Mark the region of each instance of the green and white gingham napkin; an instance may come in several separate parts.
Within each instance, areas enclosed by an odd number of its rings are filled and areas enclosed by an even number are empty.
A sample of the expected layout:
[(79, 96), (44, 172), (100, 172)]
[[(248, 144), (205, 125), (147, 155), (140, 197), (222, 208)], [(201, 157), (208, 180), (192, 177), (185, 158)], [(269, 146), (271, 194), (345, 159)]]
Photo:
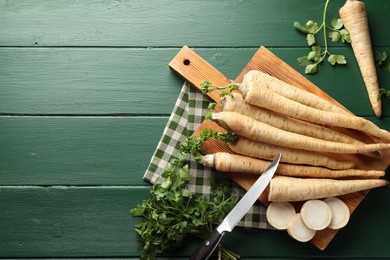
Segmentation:
[[(207, 107), (211, 101), (195, 89), (191, 87), (188, 83), (184, 83), (177, 100), (175, 106), (164, 130), (163, 134), (153, 155), (143, 178), (153, 184), (161, 174), (171, 158), (173, 156), (177, 154), (180, 143), (184, 141), (199, 127), (208, 111)], [(189, 182), (188, 189), (192, 192), (198, 193), (208, 196), (210, 193), (210, 179), (213, 174), (217, 174), (215, 171), (198, 163), (194, 160), (190, 160), (189, 165), (190, 173), (192, 177)], [(238, 225), (249, 228), (258, 228), (271, 229), (270, 225), (266, 222), (265, 207), (257, 201), (250, 211), (246, 215)], [(233, 192), (241, 197), (245, 191), (233, 183)]]

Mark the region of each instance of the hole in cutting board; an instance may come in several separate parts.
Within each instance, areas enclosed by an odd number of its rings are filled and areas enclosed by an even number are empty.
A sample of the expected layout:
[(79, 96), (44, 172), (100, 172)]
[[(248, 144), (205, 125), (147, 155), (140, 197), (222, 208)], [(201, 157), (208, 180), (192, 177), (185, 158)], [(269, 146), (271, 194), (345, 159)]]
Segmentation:
[(183, 62), (183, 63), (185, 66), (189, 66), (190, 64), (190, 60), (189, 59), (185, 59)]

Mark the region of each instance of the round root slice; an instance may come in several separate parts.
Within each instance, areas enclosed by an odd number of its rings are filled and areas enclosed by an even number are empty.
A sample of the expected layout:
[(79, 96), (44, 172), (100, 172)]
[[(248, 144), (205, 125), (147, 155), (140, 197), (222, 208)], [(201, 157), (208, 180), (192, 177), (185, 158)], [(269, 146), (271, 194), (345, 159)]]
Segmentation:
[(332, 214), (332, 218), (330, 223), (328, 227), (332, 229), (339, 229), (345, 226), (346, 226), (349, 221), (350, 217), (350, 212), (348, 206), (340, 199), (336, 197), (331, 197), (333, 198), (328, 198), (323, 201), (328, 205), (331, 210)]
[(311, 240), (315, 235), (316, 231), (306, 226), (302, 220), (301, 215), (300, 213), (296, 213), (289, 221), (287, 231), (290, 236), (298, 241), (303, 242), (307, 242)]
[(269, 223), (275, 228), (281, 230), (287, 229), (288, 225), (288, 223), (290, 220), (296, 213), (295, 209), (291, 203), (287, 202), (272, 202), (267, 208), (266, 212), (266, 216)]
[(332, 214), (331, 210), (327, 204), (324, 201), (315, 199), (316, 200), (309, 200), (304, 203), (301, 209), (301, 216), (304, 223), (310, 228), (316, 230), (321, 230), (326, 228), (330, 223), (332, 218)]

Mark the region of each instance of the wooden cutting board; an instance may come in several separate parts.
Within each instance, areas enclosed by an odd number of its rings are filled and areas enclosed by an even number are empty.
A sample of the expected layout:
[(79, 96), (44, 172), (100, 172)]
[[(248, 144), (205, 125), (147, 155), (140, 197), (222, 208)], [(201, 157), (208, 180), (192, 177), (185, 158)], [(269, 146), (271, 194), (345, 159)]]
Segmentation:
[[(250, 70), (259, 70), (267, 73), (288, 83), (306, 90), (332, 102), (342, 107), (339, 103), (271, 52), (266, 48), (262, 46), (257, 51), (235, 80), (237, 82), (241, 82), (245, 74)], [(184, 46), (169, 64), (169, 67), (176, 72), (185, 80), (200, 91), (200, 84), (205, 80), (211, 81), (213, 85), (222, 86), (230, 83), (230, 80), (187, 46)], [(390, 152), (386, 152), (378, 159), (369, 158), (359, 155), (330, 155), (337, 159), (345, 159), (354, 161), (357, 169), (365, 169), (386, 170), (390, 163)], [(316, 233), (314, 238), (310, 242), (318, 248), (324, 250), (329, 244), (336, 234), (337, 230), (326, 229)], [(248, 174), (226, 173), (232, 180), (246, 190), (250, 188), (258, 176)], [(366, 195), (368, 191), (363, 191), (339, 197), (346, 202), (351, 212), (353, 212), (361, 202)], [(217, 140), (211, 139), (204, 143), (204, 148), (213, 153), (223, 151), (233, 153), (226, 144)], [(203, 129), (213, 129), (224, 132), (225, 130), (212, 121), (208, 120), (202, 123), (199, 128), (195, 131), (194, 135), (198, 135)], [(336, 129), (346, 133), (367, 142), (376, 142), (364, 134), (354, 130)], [(217, 90), (207, 94), (211, 101), (217, 103), (216, 112), (219, 108), (220, 96)], [(268, 206), (267, 190), (258, 198), (264, 205)], [(299, 209), (300, 206), (298, 202), (295, 206)]]

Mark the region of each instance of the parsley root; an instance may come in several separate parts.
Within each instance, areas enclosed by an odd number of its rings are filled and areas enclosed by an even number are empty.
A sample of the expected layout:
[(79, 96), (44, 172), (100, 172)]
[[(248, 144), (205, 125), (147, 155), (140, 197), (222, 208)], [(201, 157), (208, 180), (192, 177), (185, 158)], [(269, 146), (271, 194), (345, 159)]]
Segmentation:
[(331, 210), (332, 214), (332, 218), (328, 228), (335, 229), (339, 229), (345, 226), (346, 226), (349, 221), (350, 217), (350, 211), (346, 203), (340, 199), (336, 197), (331, 197), (324, 200), (324, 202), (328, 205)]
[(269, 188), (268, 201), (303, 201), (311, 199), (318, 199), (332, 197), (370, 189), (384, 186), (388, 184), (388, 181), (383, 179), (363, 179), (341, 180), (329, 179), (307, 178), (299, 178), (283, 176), (275, 176), (271, 181)]
[(330, 208), (324, 201), (316, 199), (312, 199), (314, 200), (309, 200), (304, 203), (300, 211), (302, 219), (306, 226), (314, 230), (322, 230), (326, 228), (330, 223), (332, 218), (332, 213)]
[(312, 93), (294, 86), (283, 81), (266, 73), (256, 70), (251, 70), (244, 75), (243, 81), (239, 88), (242, 93), (246, 93), (246, 92), (250, 82), (256, 82), (259, 87), (262, 88), (269, 89), (287, 98), (308, 106), (322, 110), (323, 110), (341, 113), (349, 113), (344, 109), (335, 105), (328, 101)]
[(378, 117), (380, 117), (382, 113), (381, 101), (379, 98), (379, 87), (375, 64), (374, 56), (371, 43), (366, 10), (364, 3), (357, 0), (347, 0), (344, 6), (340, 8), (339, 13), (344, 24), (350, 35), (352, 48), (360, 69), (374, 113)]
[(316, 231), (306, 226), (303, 221), (300, 213), (296, 213), (290, 220), (288, 224), (287, 231), (290, 236), (298, 241), (303, 242), (307, 242), (311, 240), (315, 235)]
[[(334, 170), (327, 169), (327, 168), (311, 166), (297, 165), (285, 163), (280, 163), (277, 170), (278, 175), (297, 177), (334, 178), (334, 179), (341, 178), (347, 178), (351, 177), (358, 178), (377, 178), (385, 175), (385, 171), (369, 170), (370, 171), (356, 169)], [(212, 167), (218, 171), (225, 172), (259, 174), (266, 169), (269, 164), (269, 161), (238, 155), (222, 152), (217, 152), (219, 153), (204, 155), (201, 161), (205, 166)]]
[[(390, 149), (390, 143), (378, 143), (358, 145), (328, 141), (298, 134), (283, 130), (277, 128), (256, 120), (250, 117), (234, 112), (221, 112), (212, 114), (212, 120), (216, 121), (221, 126), (233, 132), (239, 136), (243, 136), (249, 139), (261, 142), (265, 142), (276, 145), (311, 151), (337, 153), (342, 153), (355, 154), (371, 152), (387, 149)], [(344, 115), (337, 113), (333, 113), (339, 115)]]
[(238, 154), (259, 159), (272, 160), (279, 152), (283, 154), (281, 161), (286, 163), (307, 165), (320, 166), (326, 167), (332, 169), (349, 169), (354, 168), (354, 163), (349, 161), (344, 161), (336, 160), (324, 154), (316, 152), (284, 147), (270, 144), (263, 142), (258, 142), (248, 139), (244, 137), (240, 136), (236, 141), (227, 143), (230, 149), (234, 152)]
[(273, 202), (267, 207), (266, 214), (267, 220), (271, 225), (277, 229), (282, 230), (287, 229), (289, 221), (296, 213), (296, 211), (294, 207), (291, 203), (287, 202)]
[(260, 87), (257, 82), (253, 81), (248, 84), (245, 92), (242, 92), (245, 101), (253, 105), (257, 105), (292, 117), (319, 124), (319, 123), (334, 126), (358, 130), (371, 135), (388, 140), (390, 140), (390, 132), (387, 131), (380, 128), (370, 121), (354, 115), (338, 113), (322, 110), (307, 106), (295, 101), (278, 94), (274, 91)]
[(233, 92), (231, 96), (226, 96), (221, 99), (221, 107), (223, 111), (228, 111), (237, 112), (251, 117), (255, 119), (271, 125), (278, 128), (292, 132), (317, 138), (332, 141), (347, 143), (351, 143), (362, 144), (362, 142), (349, 136), (329, 128), (319, 125), (283, 115), (267, 109), (249, 104), (245, 102), (241, 94)]

